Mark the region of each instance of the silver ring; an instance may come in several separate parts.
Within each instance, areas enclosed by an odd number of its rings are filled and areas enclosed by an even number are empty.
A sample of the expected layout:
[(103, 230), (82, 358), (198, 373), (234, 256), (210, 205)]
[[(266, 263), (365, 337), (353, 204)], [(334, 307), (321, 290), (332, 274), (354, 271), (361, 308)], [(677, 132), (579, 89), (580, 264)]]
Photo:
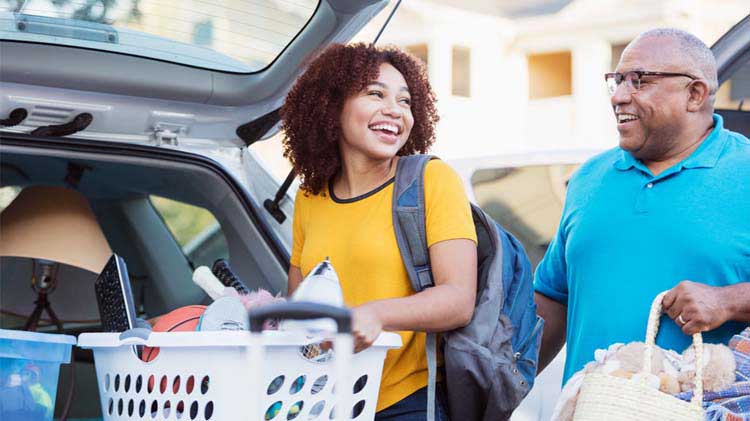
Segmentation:
[(685, 325), (687, 323), (684, 319), (682, 315), (683, 314), (679, 314), (677, 320), (683, 325)]

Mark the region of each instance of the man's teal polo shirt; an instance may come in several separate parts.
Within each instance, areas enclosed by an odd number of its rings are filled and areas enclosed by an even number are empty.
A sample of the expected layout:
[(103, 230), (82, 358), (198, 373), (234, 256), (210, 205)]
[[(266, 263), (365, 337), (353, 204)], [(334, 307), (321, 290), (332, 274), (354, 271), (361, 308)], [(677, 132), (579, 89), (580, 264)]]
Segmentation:
[[(538, 292), (567, 306), (567, 352), (564, 381), (594, 358), (594, 351), (617, 342), (644, 341), (650, 303), (659, 292), (670, 289), (684, 279), (716, 286), (723, 286), (750, 281), (750, 143), (745, 136), (723, 129), (722, 117), (714, 115), (714, 130), (689, 157), (655, 177), (641, 162), (619, 147), (603, 153), (586, 162), (571, 178), (558, 232), (536, 272), (535, 287)], [(682, 352), (691, 341), (672, 320), (663, 316), (657, 342), (660, 346)], [(726, 342), (746, 325), (729, 322), (714, 331), (703, 334), (706, 342)]]

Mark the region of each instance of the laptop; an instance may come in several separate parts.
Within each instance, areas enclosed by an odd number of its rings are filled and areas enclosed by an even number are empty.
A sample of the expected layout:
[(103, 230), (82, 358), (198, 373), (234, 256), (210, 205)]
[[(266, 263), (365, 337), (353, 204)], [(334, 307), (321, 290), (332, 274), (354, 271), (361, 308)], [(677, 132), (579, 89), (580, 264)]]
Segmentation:
[(102, 331), (109, 332), (122, 332), (134, 327), (136, 322), (136, 315), (130, 282), (125, 262), (120, 256), (113, 254), (95, 281), (95, 290), (102, 327)]

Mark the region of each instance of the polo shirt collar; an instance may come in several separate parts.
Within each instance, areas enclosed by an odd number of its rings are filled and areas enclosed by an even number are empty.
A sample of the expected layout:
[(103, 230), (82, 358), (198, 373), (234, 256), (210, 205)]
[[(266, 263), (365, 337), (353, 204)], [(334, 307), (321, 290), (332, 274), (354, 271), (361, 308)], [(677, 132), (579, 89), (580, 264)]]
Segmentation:
[[(711, 168), (715, 166), (720, 156), (725, 143), (717, 140), (722, 137), (723, 125), (723, 120), (721, 116), (717, 114), (713, 114), (714, 127), (711, 132), (701, 144), (693, 153), (680, 163), (676, 165), (677, 169), (686, 168)], [(618, 158), (614, 163), (614, 167), (619, 170), (625, 171), (635, 167), (643, 171), (650, 173), (643, 163), (634, 157), (627, 151), (620, 149)]]

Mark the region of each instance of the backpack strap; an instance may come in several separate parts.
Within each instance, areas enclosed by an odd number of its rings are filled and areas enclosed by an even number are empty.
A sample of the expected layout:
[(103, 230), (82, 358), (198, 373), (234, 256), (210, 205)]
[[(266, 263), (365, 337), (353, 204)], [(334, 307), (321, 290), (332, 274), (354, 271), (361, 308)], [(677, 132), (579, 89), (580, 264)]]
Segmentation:
[(424, 188), (424, 170), (427, 163), (434, 157), (427, 155), (413, 155), (400, 157), (397, 166), (394, 187), (392, 208), (393, 214), (393, 223), (397, 241), (402, 258), (414, 290), (419, 292), (428, 287), (434, 286), (429, 261), (429, 253), (427, 245)]
[[(392, 210), (393, 214), (393, 224), (399, 249), (413, 288), (418, 293), (426, 288), (434, 286), (429, 259), (429, 251), (427, 245), (424, 188), (424, 171), (427, 164), (431, 159), (437, 159), (429, 155), (412, 155), (400, 157), (397, 166), (394, 186)], [(426, 354), (428, 374), (427, 421), (435, 421), (437, 357), (437, 338), (435, 333), (427, 332), (426, 337)]]

